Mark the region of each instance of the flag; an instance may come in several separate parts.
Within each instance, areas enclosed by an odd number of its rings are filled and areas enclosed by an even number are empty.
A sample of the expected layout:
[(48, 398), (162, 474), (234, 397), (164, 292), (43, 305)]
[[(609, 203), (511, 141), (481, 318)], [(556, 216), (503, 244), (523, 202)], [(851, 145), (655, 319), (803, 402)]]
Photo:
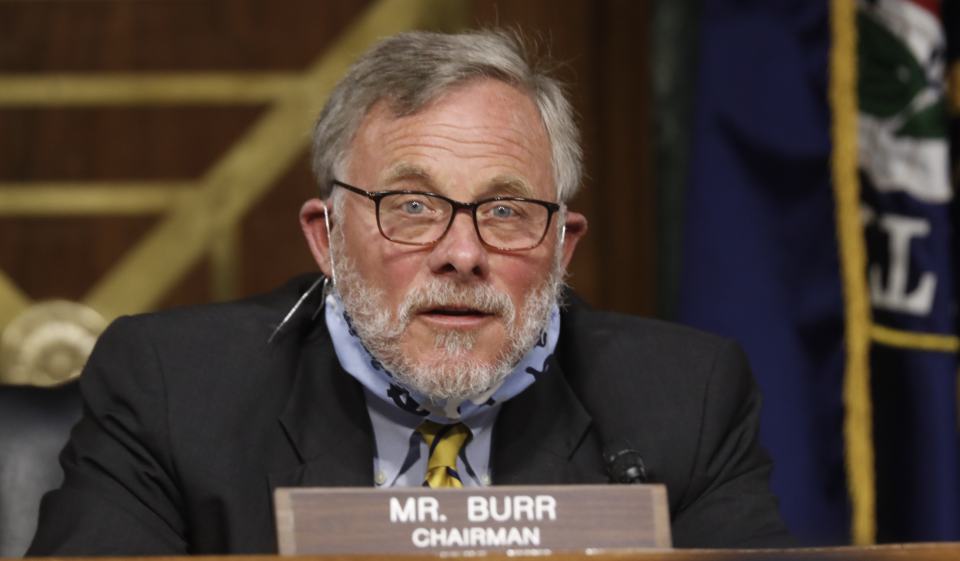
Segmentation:
[(699, 75), (687, 207), (679, 318), (682, 322), (741, 340), (765, 397), (761, 418), (761, 440), (776, 462), (771, 485), (781, 499), (781, 513), (791, 530), (810, 545), (960, 539), (960, 441), (958, 437), (956, 316), (944, 72), (946, 47), (939, 2), (899, 0), (854, 1), (794, 0), (759, 1), (707, 0), (703, 13)]

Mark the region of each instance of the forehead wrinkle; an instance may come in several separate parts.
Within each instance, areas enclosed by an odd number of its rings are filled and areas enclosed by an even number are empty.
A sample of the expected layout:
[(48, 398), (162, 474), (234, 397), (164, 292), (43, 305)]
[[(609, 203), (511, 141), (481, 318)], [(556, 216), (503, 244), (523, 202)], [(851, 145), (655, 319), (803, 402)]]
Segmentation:
[[(475, 140), (473, 141), (451, 138), (449, 140), (459, 145), (486, 148), (482, 152), (463, 154), (459, 152), (456, 146), (450, 146), (448, 142), (428, 142), (421, 138), (410, 142), (396, 142), (390, 149), (394, 151), (411, 151), (415, 153), (421, 148), (440, 151), (452, 154), (465, 160), (477, 160), (497, 158), (504, 158), (510, 160), (516, 164), (525, 165), (535, 158), (534, 152), (518, 144), (516, 146), (522, 149), (525, 155), (521, 155), (495, 142)], [(436, 158), (427, 154), (419, 154), (423, 157), (434, 159)]]
[[(411, 135), (402, 127), (389, 127), (394, 130), (385, 133), (383, 137), (386, 144), (420, 144), (449, 152), (455, 152), (454, 148), (427, 141), (432, 138), (438, 139), (442, 142), (468, 146), (489, 146), (493, 148), (488, 155), (509, 156), (521, 162), (525, 159), (511, 154), (498, 141), (524, 152), (527, 157), (534, 158), (537, 141), (527, 142), (527, 138), (517, 138), (514, 129), (504, 126), (473, 125), (465, 126), (454, 123), (432, 123), (429, 128), (439, 130), (427, 132), (421, 132)], [(493, 136), (495, 140), (489, 139), (465, 138), (462, 132), (476, 132), (475, 136), (483, 137), (487, 135)], [(448, 132), (442, 129), (453, 129)]]

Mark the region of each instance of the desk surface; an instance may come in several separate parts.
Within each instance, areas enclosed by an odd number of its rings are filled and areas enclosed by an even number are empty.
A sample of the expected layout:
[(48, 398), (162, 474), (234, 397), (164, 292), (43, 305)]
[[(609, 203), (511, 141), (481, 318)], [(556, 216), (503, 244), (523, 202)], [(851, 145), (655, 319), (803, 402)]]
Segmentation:
[[(590, 554), (561, 554), (549, 555), (549, 561), (719, 561), (741, 559), (752, 561), (773, 560), (796, 561), (809, 559), (847, 561), (859, 560), (874, 561), (952, 561), (960, 559), (960, 543), (928, 543), (922, 544), (887, 545), (862, 547), (806, 548), (798, 549), (770, 550), (661, 550), (605, 552)], [(277, 556), (208, 556), (204, 557), (153, 557), (148, 561), (196, 561), (221, 559), (225, 561), (280, 561), (284, 559)], [(293, 561), (369, 561), (385, 558), (381, 556), (305, 556), (289, 558)], [(406, 561), (439, 559), (438, 555), (397, 555), (396, 559)], [(516, 555), (492, 554), (481, 556), (487, 560), (516, 559)], [(442, 558), (471, 559), (480, 556), (468, 555), (456, 556), (450, 555)]]

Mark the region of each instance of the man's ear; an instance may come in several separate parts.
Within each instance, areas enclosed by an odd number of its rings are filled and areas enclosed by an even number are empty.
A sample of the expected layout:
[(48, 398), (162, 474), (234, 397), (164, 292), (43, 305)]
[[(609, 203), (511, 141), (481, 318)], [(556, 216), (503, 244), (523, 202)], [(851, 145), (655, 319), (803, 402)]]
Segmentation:
[(563, 237), (562, 262), (565, 271), (568, 266), (578, 242), (587, 230), (587, 220), (583, 214), (567, 211), (566, 215), (565, 232)]
[(332, 277), (332, 269), (330, 265), (330, 242), (325, 222), (325, 216), (327, 209), (326, 203), (319, 199), (312, 199), (305, 202), (300, 211), (300, 220), (301, 226), (315, 260), (323, 273), (328, 277)]

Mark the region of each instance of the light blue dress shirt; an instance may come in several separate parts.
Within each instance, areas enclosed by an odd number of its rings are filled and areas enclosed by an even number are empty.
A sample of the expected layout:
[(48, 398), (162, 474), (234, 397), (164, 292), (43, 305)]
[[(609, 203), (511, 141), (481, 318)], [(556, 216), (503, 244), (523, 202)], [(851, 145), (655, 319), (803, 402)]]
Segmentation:
[[(425, 440), (416, 430), (423, 418), (391, 405), (365, 389), (366, 402), (373, 429), (375, 442), (374, 466), (374, 485), (378, 488), (421, 486), (425, 477), (429, 456)], [(461, 422), (470, 429), (471, 435), (458, 455), (457, 470), (465, 487), (481, 487), (493, 484), (489, 461), (493, 426), (500, 409), (500, 405), (477, 412)]]

